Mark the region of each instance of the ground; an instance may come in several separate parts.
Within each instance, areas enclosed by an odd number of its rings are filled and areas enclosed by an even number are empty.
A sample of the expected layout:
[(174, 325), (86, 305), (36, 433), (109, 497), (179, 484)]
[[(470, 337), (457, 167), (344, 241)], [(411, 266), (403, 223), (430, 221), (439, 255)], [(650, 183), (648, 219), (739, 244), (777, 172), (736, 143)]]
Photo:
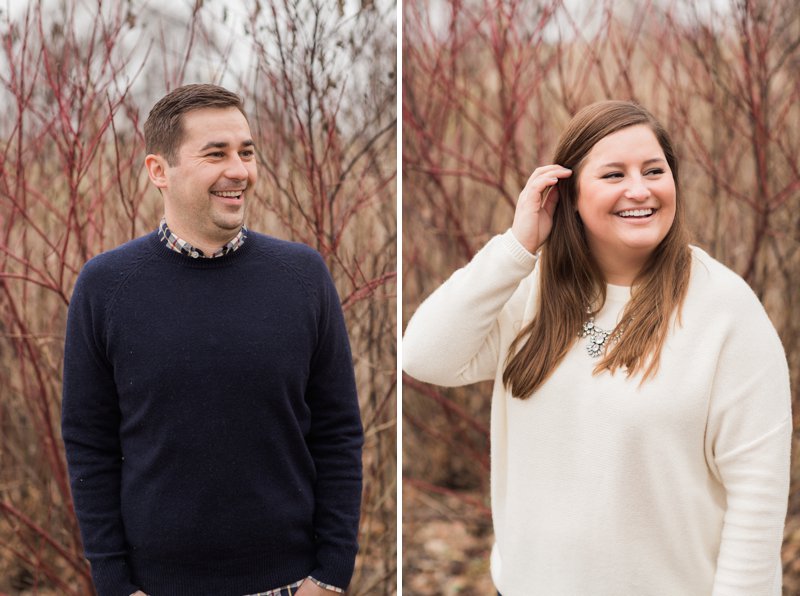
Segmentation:
[[(489, 556), (493, 540), (490, 520), (484, 515), (476, 514), (474, 508), (464, 503), (462, 496), (472, 500), (483, 501), (481, 493), (467, 492), (444, 496), (432, 495), (407, 487), (404, 491), (403, 552), (403, 594), (407, 596), (483, 596), (496, 594), (489, 574)], [(782, 555), (784, 574), (784, 596), (800, 596), (800, 515), (794, 514), (787, 520)]]

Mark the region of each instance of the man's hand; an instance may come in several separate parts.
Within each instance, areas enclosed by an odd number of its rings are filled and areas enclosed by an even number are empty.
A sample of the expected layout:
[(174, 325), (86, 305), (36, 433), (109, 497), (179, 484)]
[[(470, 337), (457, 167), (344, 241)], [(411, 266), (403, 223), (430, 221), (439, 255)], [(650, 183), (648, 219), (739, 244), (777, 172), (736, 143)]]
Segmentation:
[(335, 594), (340, 596), (339, 592), (332, 591), (321, 587), (311, 580), (307, 578), (301, 585), (295, 593), (296, 596), (329, 596)]

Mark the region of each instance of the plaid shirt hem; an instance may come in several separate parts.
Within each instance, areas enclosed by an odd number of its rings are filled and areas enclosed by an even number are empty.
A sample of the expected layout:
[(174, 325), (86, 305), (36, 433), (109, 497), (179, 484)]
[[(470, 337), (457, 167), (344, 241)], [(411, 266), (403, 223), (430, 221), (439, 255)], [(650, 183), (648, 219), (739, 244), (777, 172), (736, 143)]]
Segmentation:
[(195, 247), (188, 242), (175, 235), (169, 228), (165, 218), (162, 218), (159, 227), (159, 238), (170, 249), (192, 258), (214, 258), (226, 255), (230, 252), (237, 250), (244, 242), (247, 236), (247, 229), (243, 226), (235, 237), (211, 255), (205, 255), (202, 250)]
[[(305, 580), (304, 579), (280, 588), (264, 592), (260, 592), (256, 594), (246, 595), (249, 596), (293, 596)], [(344, 590), (340, 588), (327, 584), (310, 576), (307, 578), (319, 586), (323, 588), (337, 593), (344, 594)]]

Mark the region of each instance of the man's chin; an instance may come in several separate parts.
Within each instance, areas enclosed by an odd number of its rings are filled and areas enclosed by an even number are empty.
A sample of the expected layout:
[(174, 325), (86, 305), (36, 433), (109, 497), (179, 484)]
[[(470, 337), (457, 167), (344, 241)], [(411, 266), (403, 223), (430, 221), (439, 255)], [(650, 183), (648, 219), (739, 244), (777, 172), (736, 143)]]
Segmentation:
[(243, 212), (240, 214), (238, 213), (234, 215), (230, 214), (224, 215), (219, 215), (212, 220), (213, 224), (219, 229), (227, 232), (231, 231), (235, 233), (243, 226), (244, 220)]

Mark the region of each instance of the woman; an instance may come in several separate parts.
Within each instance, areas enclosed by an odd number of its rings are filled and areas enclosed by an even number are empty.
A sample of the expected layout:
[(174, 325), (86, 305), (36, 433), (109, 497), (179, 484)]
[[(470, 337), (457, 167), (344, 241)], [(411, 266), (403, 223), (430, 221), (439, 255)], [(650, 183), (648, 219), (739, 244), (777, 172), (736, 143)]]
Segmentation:
[(689, 246), (675, 153), (666, 132), (646, 110), (630, 102), (607, 101), (587, 106), (573, 118), (557, 145), (553, 165), (536, 168), (519, 197), (511, 230), (494, 238), (421, 305), (406, 328), (402, 363), (407, 373), (426, 382), (453, 386), (494, 379), (491, 427), (491, 496), (496, 544), (492, 553), (492, 578), (503, 596), (780, 595), (781, 587), (780, 549), (788, 496), (791, 423), (788, 369), (781, 343), (761, 304), (743, 280), (698, 248)]

